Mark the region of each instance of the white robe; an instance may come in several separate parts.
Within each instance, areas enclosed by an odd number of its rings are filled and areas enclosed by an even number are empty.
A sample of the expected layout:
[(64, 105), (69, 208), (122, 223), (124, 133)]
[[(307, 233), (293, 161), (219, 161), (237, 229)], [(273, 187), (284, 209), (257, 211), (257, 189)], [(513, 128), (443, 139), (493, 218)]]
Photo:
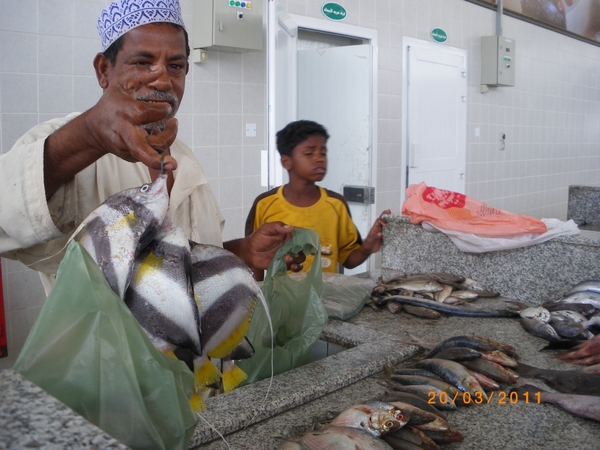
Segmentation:
[[(64, 118), (56, 119), (37, 125), (20, 138), (9, 152), (0, 156), (0, 256), (17, 260), (41, 273), (46, 293), (50, 289), (70, 235), (89, 214), (110, 196), (125, 189), (140, 186), (151, 181), (147, 167), (141, 163), (129, 163), (111, 154), (106, 155), (76, 175), (74, 179), (61, 186), (47, 203), (45, 194), (43, 170), (43, 158), (45, 138), (79, 114), (73, 113)], [(178, 168), (174, 173), (174, 183), (170, 198), (170, 212), (176, 225), (184, 230), (189, 239), (196, 242), (222, 246), (222, 233), (224, 219), (201, 166), (189, 147), (177, 139), (169, 150), (178, 163)]]

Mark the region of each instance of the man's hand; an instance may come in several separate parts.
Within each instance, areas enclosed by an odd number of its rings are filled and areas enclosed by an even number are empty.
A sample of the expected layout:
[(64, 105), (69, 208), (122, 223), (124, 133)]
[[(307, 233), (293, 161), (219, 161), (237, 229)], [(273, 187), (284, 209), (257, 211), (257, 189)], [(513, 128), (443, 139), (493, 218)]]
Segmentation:
[[(266, 270), (276, 253), (286, 241), (292, 238), (293, 227), (282, 222), (270, 222), (262, 225), (258, 228), (250, 235), (244, 238), (231, 241), (224, 243), (224, 248), (232, 252), (241, 258), (253, 269)], [(286, 263), (291, 271), (300, 271), (305, 258), (304, 254), (300, 253), (296, 258), (291, 255), (286, 255)]]
[[(46, 196), (49, 199), (61, 185), (106, 154), (112, 153), (127, 161), (135, 162), (139, 161), (151, 168), (157, 170), (161, 168), (161, 153), (168, 150), (177, 137), (177, 121), (173, 118), (167, 121), (163, 130), (154, 129), (149, 133), (141, 125), (162, 121), (172, 113), (172, 106), (166, 101), (150, 101), (136, 100), (135, 89), (150, 75), (131, 70), (117, 76), (112, 84), (106, 87), (102, 96), (97, 104), (48, 136), (45, 142), (44, 161), (44, 176)], [(164, 161), (165, 170), (174, 170), (177, 166), (175, 159), (170, 156), (165, 156)], [(155, 150), (160, 148), (163, 152)]]
[[(94, 139), (96, 147), (130, 162), (140, 162), (153, 169), (160, 169), (161, 152), (168, 150), (177, 137), (177, 120), (172, 118), (167, 121), (163, 131), (155, 127), (150, 133), (142, 126), (163, 121), (172, 114), (175, 104), (179, 99), (170, 102), (164, 99), (137, 100), (136, 96), (139, 90), (155, 76), (152, 72), (134, 68), (118, 75), (107, 85), (99, 102), (84, 115), (88, 131)], [(174, 170), (177, 164), (173, 157), (165, 156), (165, 170)]]

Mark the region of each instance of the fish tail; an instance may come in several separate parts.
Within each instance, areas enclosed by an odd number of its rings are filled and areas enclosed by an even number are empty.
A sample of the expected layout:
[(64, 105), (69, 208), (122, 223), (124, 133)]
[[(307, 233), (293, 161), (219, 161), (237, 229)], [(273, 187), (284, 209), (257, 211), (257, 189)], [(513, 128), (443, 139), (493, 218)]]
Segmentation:
[(196, 392), (194, 392), (191, 397), (190, 399), (190, 403), (192, 407), (195, 412), (200, 412), (206, 409), (206, 406), (204, 401), (200, 394)]
[(219, 381), (221, 379), (222, 375), (215, 365), (206, 357), (202, 357), (194, 360), (194, 368), (195, 388), (201, 390), (205, 389), (208, 386)]
[(247, 374), (233, 363), (231, 360), (230, 363), (225, 363), (223, 369), (223, 389), (226, 394), (232, 391), (236, 387), (243, 381), (247, 378)]
[(170, 350), (167, 350), (163, 351), (164, 354), (171, 357), (175, 359), (178, 359), (174, 352)]

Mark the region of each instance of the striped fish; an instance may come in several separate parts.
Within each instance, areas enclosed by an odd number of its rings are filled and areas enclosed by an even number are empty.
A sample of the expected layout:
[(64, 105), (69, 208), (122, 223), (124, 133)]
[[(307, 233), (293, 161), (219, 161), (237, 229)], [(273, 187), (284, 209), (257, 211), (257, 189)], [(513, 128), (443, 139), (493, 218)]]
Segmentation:
[[(257, 300), (265, 301), (261, 290), (248, 267), (242, 260), (232, 253), (220, 247), (205, 244), (191, 243), (192, 269), (192, 277), (195, 297), (200, 311), (200, 324), (203, 356), (194, 362), (197, 389), (202, 390), (222, 380), (224, 391), (227, 393), (246, 378), (246, 374), (231, 362), (231, 355), (244, 341), (250, 322), (253, 309)], [(212, 362), (211, 358), (224, 360), (222, 374)]]
[(88, 216), (73, 234), (75, 238), (86, 250), (99, 266), (113, 291), (123, 299), (130, 280), (136, 255), (149, 243), (163, 221), (168, 209), (169, 198), (167, 188), (167, 174), (162, 174), (153, 183), (125, 190), (111, 196)]
[[(138, 322), (157, 349), (174, 357), (176, 349), (182, 349), (191, 353), (193, 360), (200, 358), (202, 354), (200, 332), (199, 311), (195, 300), (191, 278), (191, 258), (189, 242), (183, 230), (172, 223), (171, 217), (168, 213), (156, 236), (141, 252), (136, 258), (130, 285), (126, 291), (125, 302)], [(197, 394), (192, 397), (191, 402), (196, 412), (205, 408), (202, 398)]]

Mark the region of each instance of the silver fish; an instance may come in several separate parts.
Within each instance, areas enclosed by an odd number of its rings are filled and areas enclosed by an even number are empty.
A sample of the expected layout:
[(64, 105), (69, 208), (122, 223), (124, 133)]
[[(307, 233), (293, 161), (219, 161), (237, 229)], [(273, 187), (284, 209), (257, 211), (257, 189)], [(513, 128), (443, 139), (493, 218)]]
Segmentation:
[(340, 426), (360, 429), (376, 437), (395, 431), (408, 423), (409, 417), (398, 408), (394, 407), (392, 412), (386, 409), (382, 409), (378, 406), (364, 405), (352, 405), (343, 411), (335, 418), (331, 422), (331, 426)]
[(540, 307), (530, 307), (520, 311), (520, 316), (523, 318), (536, 319), (541, 321), (545, 323), (548, 323), (550, 319), (550, 312), (546, 308)]
[(582, 324), (586, 329), (593, 327), (600, 327), (600, 314), (597, 314), (589, 318), (589, 320), (585, 320)]
[(246, 374), (236, 366), (230, 364), (226, 365), (232, 371), (221, 374), (209, 358), (227, 359), (244, 339), (249, 326), (253, 309), (257, 300), (266, 301), (248, 266), (234, 254), (220, 247), (191, 242), (192, 276), (194, 291), (200, 315), (200, 328), (202, 332), (202, 357), (194, 361), (196, 377), (196, 388), (201, 390), (222, 379), (224, 389), (227, 393), (246, 378)]
[(568, 303), (579, 303), (593, 305), (595, 308), (600, 310), (600, 293), (593, 291), (587, 290), (583, 291), (571, 293), (559, 299), (557, 302)]
[(521, 318), (521, 324), (525, 330), (534, 335), (542, 338), (549, 341), (559, 341), (560, 337), (551, 325), (537, 319)]
[(600, 293), (600, 281), (596, 280), (586, 280), (588, 281), (583, 281), (572, 287), (568, 294), (585, 291), (591, 291), (595, 292)]
[(335, 426), (331, 426), (322, 430), (309, 432), (295, 442), (291, 441), (284, 443), (280, 450), (355, 450), (359, 449), (364, 450), (392, 450), (392, 447), (382, 440), (356, 428)]
[[(482, 307), (477, 307), (473, 305), (456, 306), (445, 303), (440, 303), (434, 300), (421, 299), (413, 297), (409, 297), (397, 295), (385, 297), (384, 301), (393, 301), (414, 306), (419, 306), (431, 309), (440, 312), (444, 312), (453, 315), (469, 317), (513, 317), (518, 316), (518, 312), (510, 302), (504, 302), (504, 308), (497, 309)], [(380, 300), (374, 300), (375, 304)]]
[(416, 367), (422, 367), (435, 373), (447, 382), (453, 385), (461, 391), (471, 393), (472, 396), (477, 392), (487, 401), (487, 395), (479, 383), (465, 367), (464, 365), (454, 361), (436, 358), (424, 359), (416, 363)]
[(75, 238), (87, 251), (99, 266), (113, 291), (123, 299), (128, 285), (130, 281), (136, 256), (152, 238), (163, 221), (168, 209), (169, 200), (166, 183), (167, 175), (161, 175), (153, 183), (122, 191), (110, 197), (87, 217), (73, 234)]
[(560, 316), (572, 321), (577, 322), (579, 323), (584, 322), (587, 320), (585, 316), (575, 311), (567, 310), (559, 310), (557, 311), (553, 311), (549, 314), (552, 316)]
[(560, 316), (553, 316), (549, 323), (559, 336), (566, 338), (574, 338), (584, 332), (584, 328), (582, 324), (577, 322), (572, 321), (564, 317)]
[(552, 393), (541, 389), (535, 386), (525, 385), (511, 389), (511, 392), (515, 391), (521, 395), (528, 393), (530, 399), (530, 403), (551, 403), (574, 415), (600, 422), (600, 397), (593, 395), (583, 395), (559, 393)]

